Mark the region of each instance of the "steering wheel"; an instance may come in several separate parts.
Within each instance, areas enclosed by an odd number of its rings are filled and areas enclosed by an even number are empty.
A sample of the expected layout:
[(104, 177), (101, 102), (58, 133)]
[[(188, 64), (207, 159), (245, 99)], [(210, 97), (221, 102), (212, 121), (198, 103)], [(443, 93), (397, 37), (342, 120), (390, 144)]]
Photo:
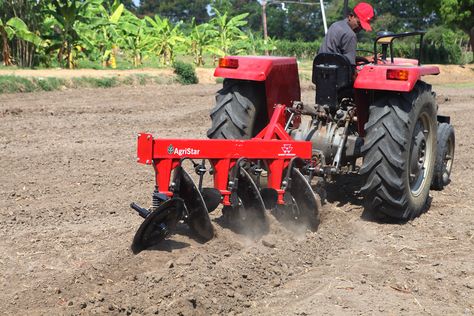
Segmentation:
[(357, 66), (369, 64), (371, 63), (371, 61), (365, 57), (361, 56), (356, 56), (355, 61)]
[(373, 51), (362, 49), (356, 49), (356, 52), (361, 52), (366, 53), (370, 55), (373, 55), (374, 53)]
[[(374, 62), (373, 60), (369, 60), (367, 57), (360, 56), (356, 56), (356, 65), (361, 66), (359, 65), (364, 65), (369, 64)], [(361, 49), (356, 49), (356, 52), (361, 52), (369, 54), (368, 56), (373, 56), (374, 52), (369, 50)]]

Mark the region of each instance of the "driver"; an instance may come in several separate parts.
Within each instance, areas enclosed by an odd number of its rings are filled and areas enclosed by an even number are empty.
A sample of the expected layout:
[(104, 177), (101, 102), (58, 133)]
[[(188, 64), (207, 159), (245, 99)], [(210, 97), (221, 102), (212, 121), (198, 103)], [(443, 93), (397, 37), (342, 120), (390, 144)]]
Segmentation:
[(361, 2), (354, 7), (354, 8), (345, 19), (334, 23), (331, 25), (323, 41), (318, 53), (337, 53), (345, 56), (352, 65), (356, 66), (356, 52), (357, 40), (356, 33), (360, 32), (363, 28), (366, 31), (373, 31), (370, 25), (370, 21), (374, 16), (374, 12), (373, 8), (369, 3)]

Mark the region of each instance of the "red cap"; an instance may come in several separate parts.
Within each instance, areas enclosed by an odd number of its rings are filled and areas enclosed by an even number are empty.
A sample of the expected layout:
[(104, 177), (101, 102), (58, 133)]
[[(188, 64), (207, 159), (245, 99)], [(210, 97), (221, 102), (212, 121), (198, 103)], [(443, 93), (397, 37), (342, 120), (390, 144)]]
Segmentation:
[(370, 4), (363, 2), (361, 2), (355, 6), (353, 10), (355, 14), (356, 14), (360, 21), (360, 23), (363, 29), (367, 31), (372, 31), (372, 29), (369, 23), (370, 21), (374, 16), (374, 12), (373, 8)]

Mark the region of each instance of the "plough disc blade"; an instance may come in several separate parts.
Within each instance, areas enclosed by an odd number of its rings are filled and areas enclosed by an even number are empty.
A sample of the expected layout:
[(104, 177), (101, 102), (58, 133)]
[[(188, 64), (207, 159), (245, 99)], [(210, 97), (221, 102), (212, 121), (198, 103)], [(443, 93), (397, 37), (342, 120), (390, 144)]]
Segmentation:
[(276, 209), (276, 216), (280, 219), (287, 220), (296, 224), (306, 225), (311, 230), (316, 231), (320, 222), (320, 216), (319, 212), (321, 207), (320, 201), (317, 195), (315, 194), (307, 180), (299, 170), (293, 167), (291, 171), (291, 185), (284, 194), (285, 205), (278, 205)]
[(275, 189), (271, 188), (262, 188), (260, 191), (260, 193), (264, 202), (266, 209), (273, 209), (276, 207), (278, 199), (278, 193)]
[(265, 211), (265, 206), (260, 191), (250, 175), (244, 168), (240, 168), (238, 176), (238, 183), (237, 192), (231, 198), (233, 206), (224, 208), (223, 211), (225, 216), (232, 222), (237, 221), (230, 224), (237, 224), (238, 229), (242, 231), (252, 233), (256, 235), (260, 235), (268, 232), (269, 226)]
[(219, 190), (214, 188), (203, 188), (201, 192), (203, 198), (207, 208), (208, 212), (210, 213), (212, 212), (218, 207), (222, 200), (222, 196)]
[(187, 223), (193, 232), (199, 237), (205, 241), (211, 240), (214, 236), (214, 230), (209, 216), (207, 207), (202, 195), (201, 194), (190, 176), (183, 168), (177, 172), (180, 176), (179, 181), (174, 181), (179, 184), (179, 189), (178, 191), (179, 197), (183, 199), (186, 208), (188, 212), (188, 216), (186, 220)]
[(140, 226), (135, 235), (133, 241), (131, 248), (135, 255), (145, 249), (157, 244), (167, 237), (176, 226), (178, 222), (182, 217), (184, 209), (184, 201), (179, 198), (173, 198), (164, 202), (155, 210), (149, 214)]

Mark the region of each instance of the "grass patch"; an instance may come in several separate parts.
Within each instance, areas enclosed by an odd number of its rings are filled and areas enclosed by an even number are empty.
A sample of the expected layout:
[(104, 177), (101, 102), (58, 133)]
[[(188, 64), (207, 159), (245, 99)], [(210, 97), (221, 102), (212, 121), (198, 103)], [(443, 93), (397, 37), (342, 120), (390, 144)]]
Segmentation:
[(0, 76), (0, 93), (4, 93), (25, 92), (32, 92), (37, 90), (36, 85), (30, 80), (26, 78), (10, 75)]
[(31, 82), (37, 86), (37, 90), (50, 91), (57, 90), (66, 85), (66, 80), (62, 79), (63, 78), (49, 77), (44, 78), (38, 77), (40, 78), (33, 78)]
[(104, 77), (100, 78), (88, 77), (73, 77), (72, 80), (73, 87), (84, 88), (108, 88), (117, 86), (119, 83), (119, 81), (117, 77)]
[(176, 83), (176, 77), (166, 76), (154, 76), (146, 74), (130, 74), (132, 75), (121, 77), (116, 76), (110, 77), (74, 77), (70, 79), (51, 77), (26, 77), (11, 75), (0, 75), (0, 94), (7, 93), (32, 92), (39, 91), (52, 91), (59, 90), (63, 88), (108, 88), (120, 86), (141, 86), (149, 84), (158, 84), (162, 85)]
[(153, 76), (152, 79), (153, 83), (158, 84), (172, 84), (177, 82), (176, 78), (175, 77), (163, 76)]
[(134, 76), (138, 82), (139, 85), (145, 85), (151, 81), (152, 82), (151, 76), (146, 74), (137, 74)]

